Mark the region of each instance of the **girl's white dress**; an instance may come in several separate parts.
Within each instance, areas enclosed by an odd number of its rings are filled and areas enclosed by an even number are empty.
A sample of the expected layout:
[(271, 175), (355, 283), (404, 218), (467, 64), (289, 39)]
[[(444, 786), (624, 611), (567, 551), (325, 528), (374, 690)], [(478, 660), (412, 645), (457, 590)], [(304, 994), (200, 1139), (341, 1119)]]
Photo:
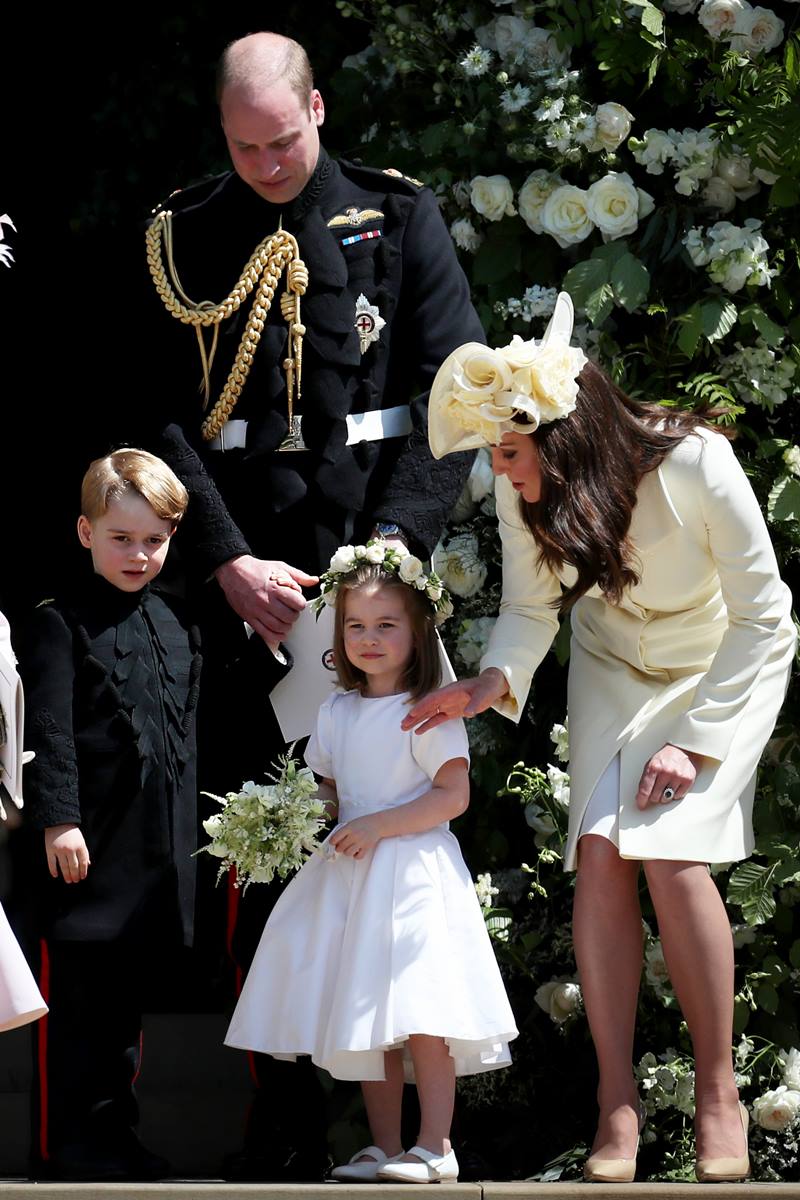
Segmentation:
[(0, 904), (0, 1031), (9, 1030), (30, 1022), (44, 1015), (48, 1009)]
[[(508, 1042), (518, 1035), (475, 891), (457, 841), (445, 823), (427, 832), (383, 839), (364, 858), (312, 856), (286, 888), (268, 920), (225, 1039), (229, 1046), (265, 1052), (283, 1060), (306, 1054), (337, 1079), (384, 1080), (383, 1051), (402, 1047), (411, 1033), (444, 1037), (460, 1076), (509, 1065)], [(439, 768), (451, 758), (469, 758), (464, 723), (453, 720), (421, 736), (399, 728), (410, 699), (407, 693), (375, 699), (339, 691), (323, 703), (305, 757), (315, 773), (336, 780), (340, 823), (413, 800), (428, 791)], [(406, 1078), (413, 1079), (409, 1053), (405, 1054)]]

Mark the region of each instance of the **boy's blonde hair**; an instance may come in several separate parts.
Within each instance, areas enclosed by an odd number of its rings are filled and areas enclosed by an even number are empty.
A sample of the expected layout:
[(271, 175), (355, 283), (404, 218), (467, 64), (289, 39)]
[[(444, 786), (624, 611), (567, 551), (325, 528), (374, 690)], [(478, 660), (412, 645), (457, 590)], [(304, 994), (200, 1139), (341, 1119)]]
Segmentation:
[(103, 517), (111, 502), (120, 498), (130, 490), (137, 492), (149, 503), (159, 518), (177, 524), (185, 513), (189, 498), (186, 488), (164, 461), (144, 450), (132, 448), (121, 448), (92, 462), (84, 476), (81, 488), (81, 514), (91, 521)]

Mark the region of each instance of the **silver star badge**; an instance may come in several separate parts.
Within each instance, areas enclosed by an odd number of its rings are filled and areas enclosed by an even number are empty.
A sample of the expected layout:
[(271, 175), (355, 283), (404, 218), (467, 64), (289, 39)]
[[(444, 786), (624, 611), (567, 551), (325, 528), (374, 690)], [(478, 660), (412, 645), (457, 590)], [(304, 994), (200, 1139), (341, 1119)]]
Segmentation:
[(377, 306), (370, 303), (362, 292), (356, 302), (356, 314), (354, 326), (359, 335), (361, 355), (365, 354), (371, 344), (379, 340), (380, 332), (386, 323), (380, 314)]

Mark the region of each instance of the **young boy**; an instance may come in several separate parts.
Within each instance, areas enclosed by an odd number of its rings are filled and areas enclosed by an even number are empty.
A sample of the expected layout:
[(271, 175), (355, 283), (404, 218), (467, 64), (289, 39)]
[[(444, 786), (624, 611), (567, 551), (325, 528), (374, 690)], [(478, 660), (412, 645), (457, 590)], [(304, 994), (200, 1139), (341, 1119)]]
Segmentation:
[(197, 804), (194, 768), (194, 715), (200, 662), (196, 638), (175, 600), (152, 589), (187, 504), (187, 491), (166, 464), (143, 450), (122, 449), (92, 463), (83, 480), (78, 537), (91, 554), (92, 572), (35, 611), (19, 647), (20, 670), (26, 691), (26, 747), (36, 752), (26, 776), (26, 813), (40, 843), (32, 872), (42, 941), (42, 988), (51, 1013), (40, 1025), (35, 1054), (33, 1171), (41, 1177), (73, 1180), (154, 1179), (170, 1172), (167, 1162), (144, 1149), (133, 1131), (138, 1116), (133, 1087), (140, 1056), (142, 986), (152, 982), (154, 956), (192, 942)]

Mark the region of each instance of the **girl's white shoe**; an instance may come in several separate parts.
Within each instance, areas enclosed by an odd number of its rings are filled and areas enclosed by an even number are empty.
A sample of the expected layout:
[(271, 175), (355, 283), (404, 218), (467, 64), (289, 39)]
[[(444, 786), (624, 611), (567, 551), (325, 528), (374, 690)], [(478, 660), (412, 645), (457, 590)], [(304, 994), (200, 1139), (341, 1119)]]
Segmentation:
[(397, 1158), (388, 1161), (377, 1170), (376, 1177), (380, 1180), (410, 1183), (432, 1183), (444, 1181), (457, 1181), (459, 1169), (455, 1154), (452, 1149), (444, 1156), (437, 1155), (416, 1144), (408, 1153), (419, 1158), (420, 1162), (397, 1161)]
[[(378, 1178), (378, 1171), (387, 1164), (393, 1164), (404, 1155), (404, 1151), (393, 1157), (387, 1157), (383, 1150), (376, 1146), (371, 1145), (360, 1150), (351, 1158), (347, 1164), (333, 1168), (329, 1174), (332, 1179), (345, 1182), (375, 1182)], [(365, 1156), (371, 1156), (365, 1161), (357, 1161)]]

